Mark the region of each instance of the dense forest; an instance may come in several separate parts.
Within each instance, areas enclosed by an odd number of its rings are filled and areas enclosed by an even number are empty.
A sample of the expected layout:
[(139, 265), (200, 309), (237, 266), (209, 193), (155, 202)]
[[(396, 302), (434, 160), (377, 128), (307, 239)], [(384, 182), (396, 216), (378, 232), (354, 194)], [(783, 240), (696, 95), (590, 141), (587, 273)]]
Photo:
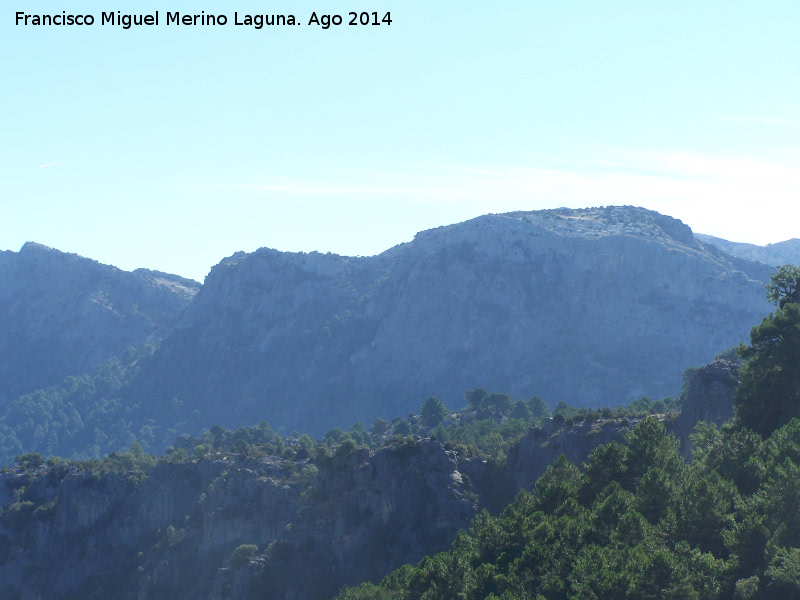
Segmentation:
[(58, 384), (26, 394), (0, 407), (0, 464), (12, 464), (15, 454), (33, 452), (47, 456), (56, 455), (76, 460), (106, 456), (135, 442), (144, 448), (163, 447), (170, 443), (180, 432), (197, 427), (198, 413), (184, 410), (181, 402), (175, 399), (160, 408), (166, 419), (172, 417), (172, 427), (161, 427), (141, 403), (123, 397), (122, 392), (152, 356), (156, 348), (151, 342), (135, 347), (130, 347), (118, 357), (113, 357), (96, 367), (91, 374), (67, 377)]

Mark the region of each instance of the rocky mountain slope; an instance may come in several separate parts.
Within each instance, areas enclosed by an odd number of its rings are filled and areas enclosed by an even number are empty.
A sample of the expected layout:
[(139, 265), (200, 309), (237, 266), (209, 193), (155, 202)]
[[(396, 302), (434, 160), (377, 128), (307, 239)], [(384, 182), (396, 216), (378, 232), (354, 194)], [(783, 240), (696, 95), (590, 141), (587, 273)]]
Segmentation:
[(527, 488), (566, 447), (575, 461), (582, 462), (599, 443), (622, 439), (636, 422), (608, 420), (569, 428), (551, 421), (524, 437), (505, 468), (495, 468), (478, 458), (465, 458), (430, 439), (407, 439), (377, 450), (362, 448), (313, 460), (289, 460), (272, 456), (255, 458), (223, 453), (197, 460), (163, 460), (149, 467), (135, 468), (137, 459), (128, 453), (113, 469), (86, 470), (66, 463), (0, 472), (0, 599), (83, 599), (102, 598), (150, 600), (172, 598), (223, 600), (257, 598), (308, 600), (331, 597), (345, 584), (353, 585), (365, 580), (377, 581), (394, 569), (445, 549), (486, 505), (509, 503), (518, 489)]
[(473, 388), (502, 389), (524, 399), (538, 393), (553, 406), (559, 400), (590, 406), (623, 404), (642, 395), (658, 398), (679, 393), (681, 372), (689, 366), (708, 363), (716, 354), (741, 341), (770, 308), (763, 295), (769, 267), (735, 258), (697, 240), (683, 222), (633, 206), (576, 210), (564, 209), (491, 215), (419, 233), (414, 240), (373, 257), (345, 257), (329, 254), (285, 253), (267, 249), (233, 255), (215, 266), (179, 326), (166, 340), (129, 391), (129, 398), (151, 403), (151, 418), (162, 419), (158, 409), (176, 398), (189, 410), (198, 410), (206, 427), (217, 422), (230, 428), (264, 419), (276, 426), (319, 434), (331, 427), (407, 413), (433, 393), (455, 409), (463, 404), (463, 392)]
[(67, 375), (82, 375), (89, 372), (97, 365), (133, 346), (138, 346), (147, 340), (166, 336), (200, 287), (199, 283), (172, 275), (143, 269), (129, 273), (74, 254), (64, 253), (39, 244), (26, 243), (19, 252), (0, 251), (0, 407), (23, 394), (58, 383)]
[(697, 238), (704, 242), (715, 246), (730, 255), (752, 261), (760, 262), (773, 267), (788, 264), (800, 264), (800, 239), (795, 238), (781, 242), (759, 246), (754, 244), (733, 242), (705, 234), (694, 234)]
[(718, 357), (715, 361), (701, 368), (688, 370), (685, 375), (684, 399), (681, 411), (671, 430), (681, 442), (681, 448), (684, 458), (690, 459), (692, 447), (688, 438), (699, 421), (720, 426), (734, 416), (733, 400), (739, 381), (738, 376), (739, 362)]

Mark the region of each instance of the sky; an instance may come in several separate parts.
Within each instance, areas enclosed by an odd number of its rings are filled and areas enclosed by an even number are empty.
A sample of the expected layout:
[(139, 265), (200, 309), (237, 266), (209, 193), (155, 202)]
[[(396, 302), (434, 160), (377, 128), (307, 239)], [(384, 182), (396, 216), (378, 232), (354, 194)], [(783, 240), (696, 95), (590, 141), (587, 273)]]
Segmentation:
[[(16, 250), (30, 240), (130, 270), (143, 266), (202, 280), (213, 265), (237, 251), (270, 248), (369, 256), (411, 239), (419, 231), (491, 213), (570, 206), (639, 205), (679, 218), (695, 231), (735, 241), (766, 244), (800, 236), (800, 2), (792, 1), (652, 1), (479, 2), (279, 0), (267, 3), (244, 0), (35, 1), (4, 0), (0, 20), (0, 250)], [(92, 14), (94, 26), (16, 26), (16, 11), (32, 14)], [(118, 11), (127, 14), (159, 14), (159, 27), (99, 25), (102, 12)], [(225, 14), (226, 26), (165, 25), (167, 11), (185, 14)], [(301, 25), (254, 28), (233, 21), (265, 12), (294, 15)], [(348, 26), (350, 11), (390, 14), (391, 24)], [(308, 22), (312, 14), (342, 15), (345, 24), (324, 29)]]

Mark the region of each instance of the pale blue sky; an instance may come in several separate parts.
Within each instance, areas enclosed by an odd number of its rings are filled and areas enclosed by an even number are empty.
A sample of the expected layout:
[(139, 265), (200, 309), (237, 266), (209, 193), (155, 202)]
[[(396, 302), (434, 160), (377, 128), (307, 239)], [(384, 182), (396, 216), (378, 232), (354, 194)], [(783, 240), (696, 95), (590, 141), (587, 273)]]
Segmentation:
[[(148, 0), (110, 3), (87, 0), (4, 3), (0, 29), (0, 249), (16, 250), (29, 239), (127, 269), (150, 267), (200, 279), (224, 256), (263, 247), (369, 255), (410, 239), (417, 231), (491, 212), (634, 203), (680, 218), (697, 231), (735, 240), (767, 244), (800, 235), (800, 2), (781, 2), (531, 2), (394, 2), (219, 1)], [(392, 26), (318, 28), (305, 25), (311, 12), (345, 14), (351, 10), (391, 11)], [(99, 21), (92, 27), (23, 27), (14, 25), (14, 11), (90, 13)], [(297, 15), (303, 26), (257, 30), (233, 25), (233, 15), (265, 10)], [(138, 13), (160, 12), (160, 27), (129, 29), (99, 25), (100, 12), (125, 9)], [(166, 11), (228, 14), (226, 27), (165, 26)]]

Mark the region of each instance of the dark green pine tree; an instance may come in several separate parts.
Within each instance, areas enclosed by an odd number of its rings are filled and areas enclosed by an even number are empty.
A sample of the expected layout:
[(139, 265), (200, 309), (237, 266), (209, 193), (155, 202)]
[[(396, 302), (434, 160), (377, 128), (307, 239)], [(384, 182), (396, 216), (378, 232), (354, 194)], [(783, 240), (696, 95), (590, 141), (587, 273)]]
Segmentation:
[(800, 417), (800, 298), (797, 291), (800, 286), (800, 268), (787, 265), (778, 270), (767, 287), (767, 296), (780, 306), (777, 310), (764, 318), (761, 324), (752, 329), (750, 346), (740, 346), (739, 354), (745, 361), (740, 371), (741, 384), (734, 399), (734, 409), (739, 425), (753, 430), (765, 437), (795, 417)]

